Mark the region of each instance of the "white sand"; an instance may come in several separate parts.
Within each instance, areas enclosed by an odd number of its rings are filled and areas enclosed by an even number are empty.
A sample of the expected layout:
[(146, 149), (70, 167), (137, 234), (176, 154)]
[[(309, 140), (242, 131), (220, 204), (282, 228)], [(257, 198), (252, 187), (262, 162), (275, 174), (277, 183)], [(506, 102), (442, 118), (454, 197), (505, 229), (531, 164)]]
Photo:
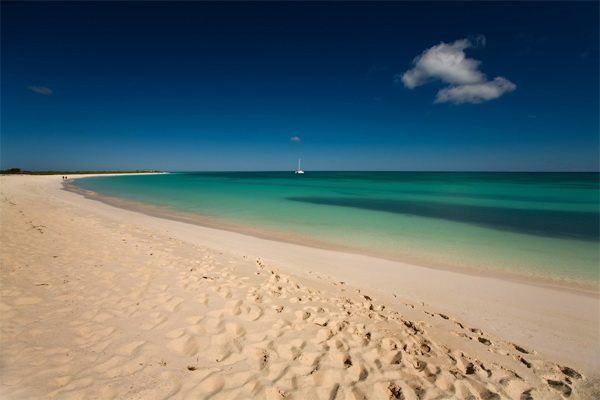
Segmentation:
[(596, 398), (600, 395), (595, 374), (600, 369), (599, 330), (600, 307), (598, 295), (580, 294), (482, 277), (470, 276), (372, 258), (275, 242), (144, 215), (120, 209), (61, 190), (61, 176), (1, 176), (0, 399), (60, 399), (265, 398), (269, 399), (504, 398)]

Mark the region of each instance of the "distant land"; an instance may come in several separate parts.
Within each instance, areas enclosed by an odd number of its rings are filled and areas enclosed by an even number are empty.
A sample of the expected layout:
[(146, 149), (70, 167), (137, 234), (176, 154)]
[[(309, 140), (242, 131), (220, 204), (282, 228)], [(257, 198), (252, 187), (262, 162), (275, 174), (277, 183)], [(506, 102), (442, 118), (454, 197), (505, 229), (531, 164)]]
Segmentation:
[(0, 174), (7, 175), (21, 174), (26, 175), (71, 175), (94, 174), (115, 174), (150, 173), (160, 173), (164, 171), (142, 171), (138, 170), (134, 171), (30, 171), (22, 170), (18, 168), (12, 168), (5, 170), (0, 170)]

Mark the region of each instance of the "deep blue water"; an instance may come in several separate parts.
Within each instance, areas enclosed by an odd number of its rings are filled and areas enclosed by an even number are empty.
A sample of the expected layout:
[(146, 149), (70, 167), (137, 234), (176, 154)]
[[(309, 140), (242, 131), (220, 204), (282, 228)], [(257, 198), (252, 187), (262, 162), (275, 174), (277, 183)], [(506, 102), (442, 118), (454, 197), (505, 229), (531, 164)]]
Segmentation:
[(597, 288), (599, 284), (599, 175), (595, 173), (465, 173), (393, 172), (308, 172), (302, 175), (289, 172), (192, 172), (169, 174), (87, 178), (75, 180), (77, 186), (101, 195), (160, 206), (167, 212), (183, 212), (208, 222), (281, 239), (326, 246), (339, 246), (353, 251), (413, 262), (503, 274), (534, 279), (561, 286)]

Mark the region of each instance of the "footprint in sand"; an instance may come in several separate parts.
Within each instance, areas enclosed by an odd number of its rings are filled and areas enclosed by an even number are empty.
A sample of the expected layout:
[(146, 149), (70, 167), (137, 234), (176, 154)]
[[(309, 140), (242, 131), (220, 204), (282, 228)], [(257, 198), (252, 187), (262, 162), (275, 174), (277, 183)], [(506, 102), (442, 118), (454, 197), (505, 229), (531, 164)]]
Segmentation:
[(289, 394), (285, 391), (280, 388), (276, 387), (271, 387), (266, 389), (265, 393), (266, 397), (267, 400), (280, 400), (285, 398), (289, 396)]
[(62, 387), (66, 385), (71, 381), (71, 377), (69, 376), (61, 376), (63, 377), (58, 377), (50, 381), (50, 385), (54, 387)]
[(290, 367), (288, 362), (273, 362), (268, 365), (268, 372), (265, 378), (269, 381), (276, 382), (280, 383), (285, 374), (289, 371)]
[(366, 367), (361, 363), (355, 362), (348, 366), (347, 362), (343, 365), (347, 368), (346, 381), (351, 384), (355, 384), (355, 383), (366, 380), (369, 374)]
[(235, 337), (240, 337), (245, 336), (246, 332), (245, 328), (241, 325), (236, 323), (227, 323), (225, 326), (227, 332), (230, 336)]
[(220, 375), (213, 374), (202, 381), (190, 394), (194, 399), (195, 397), (202, 398), (207, 398), (218, 392), (222, 390), (225, 385), (225, 379)]
[(192, 325), (186, 328), (186, 332), (190, 334), (191, 335), (198, 336), (202, 336), (207, 334), (206, 330), (202, 325), (198, 324), (194, 325)]
[(324, 352), (302, 352), (298, 359), (298, 362), (302, 365), (310, 367), (317, 367), (318, 364), (320, 360), (325, 354)]
[(502, 383), (504, 392), (511, 398), (518, 399), (532, 399), (531, 395), (532, 387), (521, 379), (515, 378), (516, 379), (504, 380)]
[(241, 307), (240, 305), (241, 314), (240, 312), (239, 318), (245, 321), (255, 321), (262, 317), (263, 313), (263, 309), (255, 305), (242, 305)]
[(183, 299), (178, 297), (172, 297), (167, 301), (163, 304), (163, 308), (172, 313), (179, 311), (181, 308), (181, 304), (183, 303)]
[(214, 314), (206, 319), (204, 325), (206, 327), (206, 331), (210, 334), (219, 334), (223, 332), (225, 328), (224, 320), (221, 313), (217, 313), (219, 314)]
[(295, 314), (297, 319), (303, 321), (308, 319), (311, 315), (309, 312), (303, 310), (299, 310), (295, 312)]
[[(457, 381), (455, 387), (462, 383), (462, 391), (465, 398), (469, 398), (471, 396), (478, 398), (494, 400), (500, 400), (501, 398), (499, 394), (492, 390), (482, 383), (470, 378), (466, 378), (461, 381)], [(459, 391), (457, 389), (457, 394)]]
[(580, 373), (576, 371), (571, 368), (562, 366), (559, 366), (560, 369), (562, 373), (571, 378), (576, 379), (581, 379), (584, 377)]
[(493, 343), (489, 340), (483, 337), (478, 337), (477, 340), (481, 343), (487, 346), (493, 345), (491, 344)]
[(220, 286), (211, 287), (213, 288), (211, 289), (223, 298), (231, 298), (234, 296), (233, 295), (228, 287)]
[(286, 332), (291, 330), (292, 328), (292, 323), (288, 321), (282, 320), (278, 320), (272, 327), (272, 328), (265, 331), (266, 334), (268, 338), (274, 339), (278, 338), (285, 334)]
[(269, 361), (270, 353), (267, 349), (258, 347), (259, 348), (250, 349), (250, 358), (254, 363), (255, 368), (259, 370), (263, 370), (266, 366)]
[(334, 337), (334, 338), (328, 341), (327, 344), (330, 350), (334, 350), (340, 352), (346, 352), (350, 350), (350, 346), (346, 342), (345, 340), (341, 340)]
[(141, 329), (146, 330), (151, 330), (164, 323), (168, 320), (168, 314), (165, 314), (161, 312), (154, 312), (149, 314), (150, 318), (149, 320), (141, 325), (140, 326)]
[(193, 356), (197, 354), (199, 350), (198, 338), (194, 336), (186, 334), (184, 334), (179, 337), (170, 341), (168, 344), (169, 347), (174, 350), (187, 357)]
[(137, 340), (139, 341), (134, 341), (126, 344), (122, 346), (115, 350), (115, 354), (121, 356), (125, 357), (129, 357), (136, 356), (139, 352), (141, 348), (146, 342), (147, 341), (141, 340)]
[(209, 296), (209, 295), (205, 293), (202, 293), (198, 295), (196, 299), (197, 302), (206, 306), (208, 306), (210, 297)]
[(386, 364), (391, 365), (396, 364), (400, 364), (402, 360), (402, 351), (399, 349), (395, 349), (391, 350), (383, 348), (379, 348), (377, 351), (380, 360)]
[(300, 356), (302, 347), (304, 347), (305, 343), (302, 339), (297, 339), (289, 344), (282, 345), (277, 348), (277, 354), (283, 359), (291, 361), (296, 360)]
[(535, 355), (536, 353), (533, 351), (529, 351), (513, 343), (510, 343), (516, 350), (524, 354), (531, 354)]
[(232, 338), (229, 334), (225, 333), (226, 334), (214, 335), (211, 338), (211, 344), (207, 354), (206, 355), (207, 359), (217, 361), (215, 362), (220, 362), (227, 359), (233, 352), (239, 352), (243, 350), (243, 346), (241, 342), (236, 338)]

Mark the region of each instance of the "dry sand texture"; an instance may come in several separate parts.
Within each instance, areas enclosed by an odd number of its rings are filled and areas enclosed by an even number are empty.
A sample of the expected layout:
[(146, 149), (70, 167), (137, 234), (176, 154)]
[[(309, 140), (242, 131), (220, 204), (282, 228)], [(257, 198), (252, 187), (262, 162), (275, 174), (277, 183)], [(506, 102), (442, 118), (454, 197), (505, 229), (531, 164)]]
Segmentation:
[(338, 281), (292, 275), (263, 260), (233, 252), (218, 251), (121, 218), (113, 218), (70, 203), (47, 188), (49, 177), (2, 177), (1, 210), (1, 321), (0, 398), (5, 399), (455, 399), (530, 399), (594, 398), (594, 378), (578, 369), (544, 360), (536, 350), (506, 341), (485, 330), (401, 298), (391, 306), (379, 294)]

